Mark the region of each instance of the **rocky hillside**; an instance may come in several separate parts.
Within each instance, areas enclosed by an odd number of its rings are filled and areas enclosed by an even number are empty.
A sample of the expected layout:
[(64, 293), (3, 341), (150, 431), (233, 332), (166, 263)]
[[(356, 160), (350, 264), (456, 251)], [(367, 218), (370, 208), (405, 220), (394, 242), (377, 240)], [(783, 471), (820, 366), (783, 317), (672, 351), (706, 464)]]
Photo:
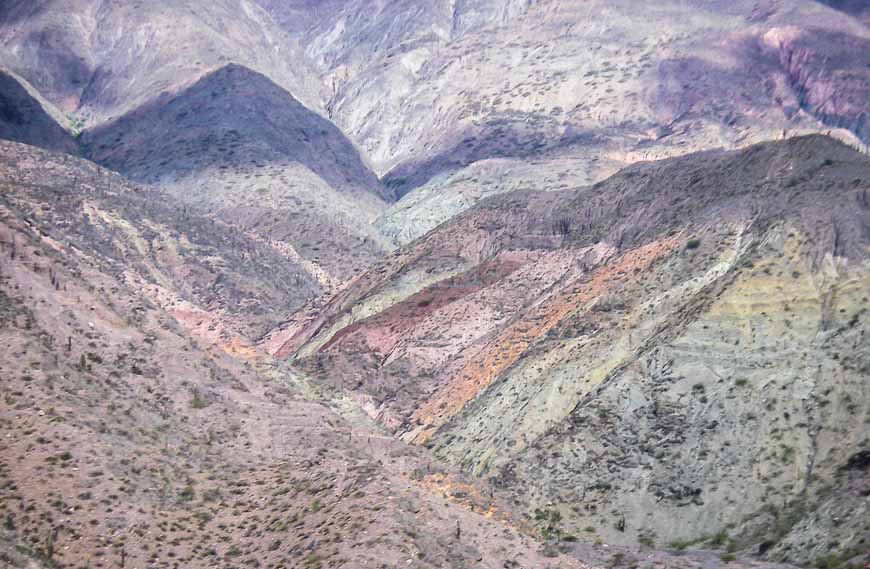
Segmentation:
[(144, 287), (156, 300), (172, 301), (180, 319), (188, 316), (227, 341), (237, 335), (254, 339), (321, 291), (322, 287), (301, 265), (278, 250), (218, 221), (200, 216), (169, 196), (153, 189), (135, 185), (119, 175), (81, 159), (41, 151), (29, 146), (0, 141), (0, 184), (7, 188), (0, 199), (9, 214), (38, 228), (42, 234), (73, 251), (87, 251), (100, 254), (100, 269), (129, 284)]
[[(205, 4), (196, 0), (147, 2), (143, 5), (92, 0), (65, 2), (11, 0), (0, 8), (0, 62), (30, 82), (46, 99), (72, 117), (77, 131), (86, 128), (91, 155), (135, 180), (152, 184), (187, 201), (196, 210), (230, 222), (303, 264), (322, 287), (331, 290), (383, 252), (385, 242), (370, 224), (384, 209), (380, 185), (353, 147), (332, 124), (316, 114), (322, 107), (322, 80), (294, 39), (279, 28), (261, 8), (249, 0), (222, 0)], [(184, 128), (190, 129), (190, 140), (185, 139)]]
[(783, 131), (835, 131), (845, 139), (867, 143), (869, 30), (858, 6), (839, 1), (827, 6), (815, 1), (659, 2), (564, 0), (527, 2), (495, 0), (373, 3), (359, 0), (320, 3), (259, 1), (279, 23), (298, 37), (332, 89), (326, 107), (329, 117), (361, 147), (379, 174), (401, 194), (409, 193), (380, 221), (381, 230), (400, 243), (410, 241), (487, 195), (523, 188), (553, 190), (592, 183), (639, 159), (662, 158), (710, 148), (735, 148), (781, 136)]
[[(627, 164), (714, 148), (737, 148), (790, 133), (829, 132), (851, 144), (868, 142), (868, 15), (861, 2), (751, 0), (703, 2), (678, 0), (639, 4), (630, 0), (508, 0), (370, 2), (366, 0), (222, 0), (204, 5), (196, 0), (148, 2), (143, 8), (96, 0), (61, 3), (15, 1), (0, 16), (0, 60), (35, 85), (46, 98), (92, 128), (146, 105), (157, 105), (228, 64), (238, 64), (261, 74), (345, 132), (375, 173), (403, 200), (380, 214), (370, 240), (382, 233), (390, 243), (407, 243), (489, 195), (521, 189), (556, 190), (598, 182)], [(341, 282), (356, 271), (335, 276)]]
[(65, 122), (59, 112), (39, 96), (37, 92), (23, 80), (7, 70), (0, 68), (0, 139), (11, 140), (49, 149), (73, 153), (78, 153), (78, 147), (72, 134), (61, 125), (61, 121)]
[(263, 241), (285, 248), (311, 267), (311, 271), (327, 288), (364, 268), (384, 248), (371, 223), (386, 206), (381, 184), (365, 165), (354, 147), (335, 126), (311, 111), (265, 76), (237, 65), (229, 65), (210, 74), (176, 95), (168, 96), (85, 133), (82, 138), (89, 158), (134, 180), (159, 187), (194, 208), (253, 233)]
[(384, 436), (361, 420), (347, 421), (314, 399), (318, 390), (295, 373), (221, 332), (255, 314), (259, 323), (268, 321), (267, 305), (278, 282), (284, 300), (309, 284), (292, 264), (235, 231), (186, 213), (166, 196), (128, 184), (116, 175), (65, 155), (44, 153), (24, 144), (2, 143), (0, 154), (0, 369), (3, 379), (0, 418), (0, 562), (3, 567), (360, 567), (385, 564), (421, 568), (526, 566), (582, 569), (583, 565), (536, 541), (527, 526), (515, 520), (501, 493), (466, 478), (417, 449)]
[(435, 567), (663, 569), (759, 568), (856, 569), (870, 563), (870, 461), (867, 318), (870, 307), (870, 10), (857, 0), (151, 0), (0, 0), (0, 463), (0, 565), (19, 567)]
[(218, 0), (206, 3), (195, 0), (159, 0), (140, 3), (114, 2), (103, 0), (70, 0), (60, 3), (49, 0), (5, 0), (0, 11), (0, 60), (31, 83), (49, 100), (87, 125), (98, 124), (129, 111), (193, 81), (198, 77), (232, 61), (264, 73), (308, 105), (316, 107), (320, 101), (321, 82), (294, 40), (290, 38), (251, 0)]
[[(502, 567), (585, 568), (582, 559), (620, 569), (678, 563), (687, 569), (716, 568), (733, 559), (714, 553), (684, 554), (539, 539), (565, 536), (552, 517), (530, 523), (516, 513), (512, 495), (438, 460), (423, 446), (409, 446), (378, 429), (343, 390), (318, 382), (270, 357), (250, 340), (282, 310), (292, 311), (316, 285), (303, 268), (246, 233), (198, 214), (153, 188), (134, 185), (117, 174), (80, 159), (10, 142), (0, 142), (0, 369), (4, 386), (0, 411), (0, 555), (1, 565), (32, 569), (72, 567), (356, 567), (389, 565), (422, 568)], [(734, 568), (790, 569), (741, 557)]]
[(555, 192), (519, 191), (488, 199), (368, 271), (310, 322), (293, 322), (272, 334), (264, 345), (278, 356), (290, 356), (321, 381), (347, 391), (368, 413), (400, 438), (433, 449), (437, 455), (508, 490), (531, 518), (571, 535), (585, 531), (609, 543), (725, 547), (803, 563), (830, 558), (842, 562), (868, 548), (868, 422), (866, 326), (870, 285), (870, 159), (829, 138), (809, 135), (732, 152), (717, 151), (632, 166), (596, 186)]

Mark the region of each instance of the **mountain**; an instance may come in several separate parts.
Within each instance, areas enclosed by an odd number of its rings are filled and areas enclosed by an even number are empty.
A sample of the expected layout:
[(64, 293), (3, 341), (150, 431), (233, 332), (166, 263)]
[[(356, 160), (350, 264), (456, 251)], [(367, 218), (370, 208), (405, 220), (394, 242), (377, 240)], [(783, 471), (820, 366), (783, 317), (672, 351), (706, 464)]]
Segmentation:
[(848, 2), (829, 7), (814, 1), (654, 2), (565, 0), (542, 2), (491, 0), (375, 3), (353, 0), (320, 4), (305, 17), (300, 15), (312, 3), (260, 1), (278, 23), (297, 36), (333, 91), (326, 106), (329, 116), (368, 156), (376, 172), (404, 198), (386, 213), (379, 225), (387, 236), (406, 244), (487, 195), (523, 188), (553, 190), (595, 183), (634, 161), (668, 157), (711, 148), (736, 148), (781, 136), (783, 132), (834, 132), (851, 143), (867, 143), (869, 28)]
[[(284, 300), (306, 285), (299, 269), (235, 230), (185, 212), (167, 196), (129, 184), (119, 176), (78, 159), (4, 141), (0, 145), (0, 337), (4, 346), (0, 360), (4, 384), (0, 421), (4, 433), (17, 433), (0, 441), (0, 562), (5, 567), (153, 566), (224, 567), (259, 565), (306, 567), (357, 567), (386, 563), (429, 567), (559, 566), (580, 569), (582, 564), (555, 551), (545, 554), (524, 525), (512, 522), (510, 506), (493, 490), (358, 421), (346, 420), (312, 397), (304, 378), (227, 336), (231, 323), (256, 315), (262, 324), (274, 284), (281, 283)], [(206, 289), (209, 271), (217, 272), (212, 288)]]
[(387, 239), (386, 247), (412, 241), (486, 196), (518, 189), (555, 190), (596, 183), (636, 160), (660, 159), (712, 148), (738, 148), (791, 133), (828, 132), (851, 144), (867, 145), (869, 30), (863, 3), (759, 0), (701, 2), (674, 0), (652, 3), (594, 0), (461, 0), (374, 2), (358, 0), (222, 0), (205, 5), (195, 0), (150, 2), (140, 8), (95, 0), (60, 3), (13, 0), (0, 20), (0, 60), (35, 85), (46, 98), (92, 128), (183, 89), (232, 62), (260, 73), (337, 126), (359, 150), (367, 164), (401, 201), (379, 214), (375, 231)]
[(0, 565), (36, 569), (59, 567), (339, 567), (617, 569), (858, 569), (870, 563), (870, 462), (867, 324), (870, 257), (870, 21), (866, 3), (849, 0), (148, 0), (0, 0), (0, 345)]
[(565, 533), (576, 534), (586, 528), (609, 544), (716, 544), (802, 564), (836, 554), (845, 560), (867, 548), (866, 416), (868, 260), (870, 249), (870, 159), (827, 137), (809, 136), (760, 144), (735, 152), (713, 151), (657, 162), (639, 163), (592, 187), (550, 192), (516, 191), (489, 198), (379, 263), (335, 296), (315, 319), (274, 332), (266, 343), (278, 357), (293, 356), (299, 366), (321, 382), (343, 389), (397, 437), (433, 449), (436, 455), (509, 491), (530, 516), (555, 511)]
[(36, 87), (44, 97), (89, 127), (148, 103), (163, 93), (171, 93), (200, 76), (232, 62), (263, 72), (309, 106), (317, 106), (321, 100), (319, 79), (294, 40), (281, 31), (256, 4), (248, 0), (221, 0), (205, 3), (194, 0), (159, 0), (141, 3), (113, 2), (102, 0), (5, 0), (0, 11), (0, 60)]
[(334, 125), (310, 110), (265, 76), (238, 65), (229, 65), (207, 75), (180, 93), (165, 97), (84, 133), (82, 139), (88, 158), (137, 181), (156, 186), (194, 207), (256, 234), (261, 238), (295, 250), (296, 255), (317, 266), (311, 270), (314, 277), (325, 271), (322, 284), (343, 279), (366, 266), (371, 259), (383, 253), (383, 244), (371, 223), (385, 209), (387, 195), (352, 145)]
[(123, 177), (79, 158), (42, 152), (32, 147), (1, 141), (3, 170), (0, 174), (7, 214), (27, 224), (36, 226), (45, 237), (68, 248), (70, 252), (87, 251), (100, 256), (96, 262), (102, 271), (147, 290), (155, 302), (164, 297), (173, 301), (176, 318), (197, 320), (217, 338), (226, 334), (225, 340), (241, 337), (255, 339), (323, 290), (321, 285), (298, 263), (279, 250), (253, 239), (244, 232), (196, 213), (170, 196), (148, 187), (134, 185)]
[(74, 154), (78, 152), (76, 141), (70, 132), (61, 125), (62, 118), (59, 112), (41, 98), (37, 92), (24, 81), (7, 70), (0, 69), (0, 139), (11, 140), (45, 148)]

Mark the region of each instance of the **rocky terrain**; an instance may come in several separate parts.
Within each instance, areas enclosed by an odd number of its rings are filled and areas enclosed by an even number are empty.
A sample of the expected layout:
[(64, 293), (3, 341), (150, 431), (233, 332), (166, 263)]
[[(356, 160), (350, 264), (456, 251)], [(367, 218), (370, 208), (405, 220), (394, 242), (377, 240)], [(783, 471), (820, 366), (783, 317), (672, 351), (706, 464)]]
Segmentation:
[(714, 152), (634, 166), (595, 186), (559, 192), (515, 192), (486, 200), (373, 268), (334, 298), (315, 320), (274, 333), (267, 345), (278, 356), (292, 356), (313, 376), (350, 392), (368, 413), (404, 440), (431, 448), (437, 455), (511, 492), (531, 519), (560, 519), (559, 532), (578, 536), (584, 531), (609, 543), (668, 545), (712, 543), (785, 561), (807, 563), (832, 554), (850, 557), (868, 549), (867, 448), (867, 332), (870, 159), (831, 139), (812, 135), (730, 153)]
[(292, 252), (311, 267), (310, 273), (328, 288), (360, 271), (383, 252), (385, 245), (371, 223), (386, 208), (388, 196), (373, 173), (366, 167), (355, 148), (334, 125), (305, 107), (263, 75), (237, 65), (228, 65), (206, 76), (182, 92), (158, 101), (84, 133), (81, 139), (88, 158), (137, 181), (161, 188), (196, 210), (239, 227)]
[(870, 10), (855, 0), (433, 0), (152, 0), (7, 0), (0, 3), (0, 532), (0, 567), (425, 567), (858, 569), (870, 562), (870, 462), (867, 318), (870, 294)]
[(311, 60), (319, 67), (334, 91), (325, 105), (329, 117), (359, 145), (378, 173), (405, 198), (383, 216), (379, 227), (397, 242), (406, 243), (487, 195), (519, 188), (553, 190), (592, 183), (639, 159), (662, 158), (710, 148), (735, 148), (781, 136), (784, 131), (834, 131), (846, 141), (867, 143), (869, 31), (858, 3), (836, 3), (832, 8), (813, 1), (657, 2), (564, 0), (530, 1), (495, 0), (376, 3), (357, 1), (319, 3), (260, 0), (262, 5), (292, 34), (299, 35)]
[[(597, 182), (636, 160), (663, 158), (711, 148), (737, 148), (790, 133), (828, 132), (852, 144), (868, 144), (868, 12), (861, 2), (754, 0), (704, 2), (675, 0), (652, 3), (575, 0), (461, 0), (370, 2), (366, 0), (221, 0), (204, 6), (194, 0), (150, 2), (139, 8), (102, 0), (77, 0), (73, 3), (11, 1), (0, 19), (0, 60), (35, 86), (51, 102), (91, 128), (182, 91), (230, 63), (260, 73), (312, 111), (334, 123), (359, 148), (364, 161), (401, 200), (381, 215), (376, 228), (393, 244), (407, 243), (486, 196), (521, 188), (555, 190)], [(245, 179), (232, 178), (232, 185), (245, 185)], [(160, 160), (146, 166), (159, 171)]]
[[(5, 567), (375, 567), (583, 567), (557, 551), (546, 551), (524, 524), (515, 521), (501, 494), (439, 463), (423, 451), (387, 437), (350, 411), (345, 419), (316, 399), (305, 378), (228, 335), (229, 326), (261, 312), (254, 303), (236, 314), (236, 298), (254, 289), (262, 306), (272, 282), (292, 278), (293, 265), (269, 261), (270, 250), (229, 229), (203, 230), (202, 221), (171, 207), (171, 199), (128, 184), (114, 174), (77, 159), (3, 141), (0, 168), (0, 332), (3, 390), (0, 408), (0, 563)], [(201, 291), (208, 271), (220, 265), (221, 286)], [(241, 258), (223, 258), (236, 250)], [(228, 315), (222, 333), (220, 315)]]

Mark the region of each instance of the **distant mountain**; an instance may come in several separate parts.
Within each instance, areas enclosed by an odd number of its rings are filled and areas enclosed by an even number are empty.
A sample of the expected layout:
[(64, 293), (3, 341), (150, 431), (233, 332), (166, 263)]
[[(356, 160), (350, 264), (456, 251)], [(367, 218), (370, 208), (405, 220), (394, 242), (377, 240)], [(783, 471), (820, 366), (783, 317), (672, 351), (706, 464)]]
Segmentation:
[(836, 2), (832, 8), (815, 1), (658, 2), (563, 0), (557, 2), (499, 1), (494, 0), (372, 3), (360, 0), (325, 3), (298, 15), (311, 2), (260, 2), (278, 22), (300, 37), (310, 59), (321, 68), (325, 84), (333, 90), (326, 107), (329, 115), (369, 158), (376, 172), (400, 195), (409, 195), (386, 213), (378, 225), (392, 239), (405, 244), (488, 195), (523, 188), (549, 190), (592, 184), (630, 163), (714, 148), (737, 148), (793, 132), (828, 132), (852, 142), (868, 143), (870, 28), (854, 15), (861, 3)]
[(0, 68), (0, 139), (15, 141), (52, 150), (56, 150), (74, 154), (78, 152), (78, 146), (72, 134), (58, 122), (63, 118), (50, 104), (40, 98), (37, 92), (24, 81), (10, 72)]
[(354, 147), (334, 125), (310, 110), (265, 76), (237, 65), (229, 65), (207, 75), (176, 95), (163, 97), (113, 121), (85, 132), (82, 139), (88, 158), (137, 181), (157, 185), (184, 202), (257, 234), (264, 239), (288, 244), (303, 257), (322, 266), (334, 279), (346, 278), (384, 250), (371, 223), (386, 206), (387, 195)]
[(232, 62), (263, 74), (307, 107), (335, 124), (359, 150), (364, 161), (397, 197), (408, 197), (379, 215), (376, 230), (394, 244), (410, 242), (486, 196), (522, 188), (552, 190), (593, 184), (634, 161), (664, 158), (712, 148), (737, 148), (790, 133), (828, 132), (850, 143), (867, 144), (870, 34), (862, 3), (758, 0), (638, 3), (631, 0), (498, 1), (494, 0), (369, 2), (364, 0), (222, 0), (206, 4), (194, 0), (150, 2), (142, 6), (85, 0), (62, 3), (11, 1), (0, 21), (0, 60), (32, 82), (47, 99), (93, 127), (177, 92)]
[(334, 125), (301, 104), (290, 94), (261, 74), (237, 65), (228, 65), (207, 75), (179, 93), (161, 98), (106, 124), (87, 131), (82, 139), (92, 159), (136, 180), (151, 183), (190, 176), (205, 170), (292, 161), (297, 162), (336, 189), (371, 193), (383, 199), (377, 178), (365, 166), (355, 148)]
[(278, 28), (262, 9), (249, 0), (217, 0), (213, 2), (194, 0), (157, 0), (136, 3), (95, 0), (5, 0), (0, 9), (0, 61), (34, 85), (44, 97), (66, 112), (72, 112), (89, 127), (121, 115), (224, 65), (234, 62), (264, 73), (308, 105), (317, 107), (321, 100), (319, 79), (294, 40)]
[(865, 424), (870, 402), (866, 389), (870, 230), (870, 159), (831, 139), (811, 136), (753, 146), (738, 152), (717, 151), (633, 166), (592, 187), (554, 192), (515, 191), (485, 200), (374, 267), (334, 298), (313, 322), (272, 333), (268, 342), (278, 356), (291, 356), (322, 382), (344, 389), (397, 437), (433, 448), (436, 454), (509, 490), (528, 513), (556, 511), (566, 534), (589, 528), (608, 543), (717, 544), (803, 564), (832, 553), (847, 559), (859, 552), (867, 532), (867, 502), (859, 496), (868, 474), (859, 457), (868, 451)]

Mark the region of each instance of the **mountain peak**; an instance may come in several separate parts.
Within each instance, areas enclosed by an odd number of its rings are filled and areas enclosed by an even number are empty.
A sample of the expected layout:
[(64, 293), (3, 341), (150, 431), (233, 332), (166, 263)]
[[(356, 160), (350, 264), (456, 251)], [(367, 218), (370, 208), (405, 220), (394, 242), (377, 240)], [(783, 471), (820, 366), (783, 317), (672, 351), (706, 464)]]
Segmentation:
[(358, 188), (381, 196), (378, 180), (366, 167), (352, 143), (330, 122), (304, 106), (289, 93), (260, 73), (238, 64), (228, 64), (209, 73), (181, 91), (157, 100), (110, 123), (85, 132), (83, 141), (92, 159), (138, 180), (152, 181), (168, 175), (181, 177), (218, 165), (281, 162), (298, 162), (337, 189)]

